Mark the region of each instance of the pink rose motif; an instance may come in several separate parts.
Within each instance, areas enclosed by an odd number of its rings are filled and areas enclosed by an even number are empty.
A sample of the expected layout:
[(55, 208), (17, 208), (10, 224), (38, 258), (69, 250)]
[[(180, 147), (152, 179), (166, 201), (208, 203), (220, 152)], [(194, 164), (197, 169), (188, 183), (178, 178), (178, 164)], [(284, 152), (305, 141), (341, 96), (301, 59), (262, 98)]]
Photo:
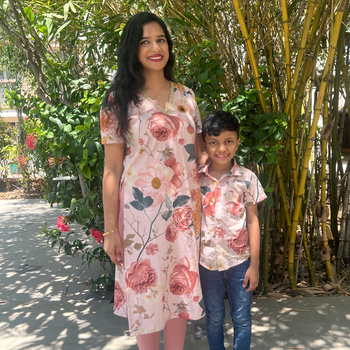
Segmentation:
[(243, 205), (239, 202), (230, 202), (226, 203), (226, 208), (228, 212), (232, 215), (237, 215), (241, 213), (243, 209)]
[(166, 232), (165, 236), (166, 240), (173, 243), (177, 237), (178, 232), (174, 227), (173, 225), (169, 225), (166, 230)]
[(193, 302), (198, 302), (199, 300), (199, 296), (194, 296), (193, 298)]
[(115, 132), (117, 128), (118, 124), (118, 121), (116, 115), (117, 110), (114, 107), (114, 111), (110, 111), (107, 107), (100, 111), (100, 124), (102, 132)]
[(144, 145), (144, 141), (141, 137), (138, 141), (139, 145), (143, 146)]
[(223, 228), (221, 227), (223, 226), (217, 226), (215, 230), (215, 231), (217, 238), (224, 238), (225, 232)]
[(191, 200), (192, 202), (196, 202), (197, 200), (197, 190), (195, 189), (191, 189), (190, 192), (191, 196)]
[(188, 297), (193, 293), (195, 288), (198, 281), (198, 273), (194, 272), (195, 271), (190, 271), (190, 264), (186, 256), (179, 261), (175, 265), (172, 274), (171, 274), (169, 283), (170, 287), (170, 292), (175, 295), (183, 295)]
[(115, 281), (114, 298), (114, 308), (115, 310), (119, 310), (120, 308), (126, 301), (124, 293), (122, 289), (117, 281)]
[(181, 145), (184, 145), (185, 141), (184, 139), (179, 139), (178, 143)]
[(175, 227), (179, 230), (185, 231), (189, 229), (189, 227), (193, 222), (193, 220), (192, 209), (190, 205), (185, 205), (185, 206), (175, 209), (173, 213), (173, 222)]
[(175, 137), (184, 126), (184, 122), (178, 117), (167, 115), (163, 113), (157, 112), (151, 115), (153, 116), (147, 120), (147, 126), (150, 131), (155, 138), (160, 141), (174, 140)]
[(151, 263), (149, 259), (141, 259), (137, 262), (132, 263), (129, 269), (125, 274), (126, 286), (131, 289), (138, 294), (146, 293), (149, 287), (156, 284), (158, 278), (155, 270), (151, 267)]
[(228, 247), (232, 249), (237, 255), (243, 255), (246, 251), (248, 244), (248, 240), (249, 236), (247, 231), (245, 227), (244, 229), (237, 230), (236, 235), (235, 237), (231, 237), (228, 241)]
[(214, 188), (216, 189), (212, 192), (208, 192), (205, 196), (203, 200), (203, 208), (204, 214), (206, 217), (215, 215), (215, 211), (216, 205), (220, 200), (221, 193), (221, 189), (219, 188)]
[(171, 165), (171, 169), (174, 171), (174, 175), (176, 176), (180, 176), (184, 170), (184, 165), (179, 162), (175, 162), (175, 163)]
[(146, 248), (146, 254), (149, 255), (155, 255), (158, 250), (158, 244), (149, 243), (146, 247), (145, 250)]
[(139, 177), (135, 182), (135, 187), (139, 188), (143, 193), (145, 198), (147, 196), (152, 196), (153, 202), (152, 207), (158, 206), (160, 203), (164, 202), (165, 194), (167, 194), (170, 198), (176, 194), (177, 189), (171, 182), (173, 175), (173, 171), (168, 167), (164, 167), (162, 163), (154, 161), (154, 163), (146, 165), (141, 167), (141, 169), (138, 173)]

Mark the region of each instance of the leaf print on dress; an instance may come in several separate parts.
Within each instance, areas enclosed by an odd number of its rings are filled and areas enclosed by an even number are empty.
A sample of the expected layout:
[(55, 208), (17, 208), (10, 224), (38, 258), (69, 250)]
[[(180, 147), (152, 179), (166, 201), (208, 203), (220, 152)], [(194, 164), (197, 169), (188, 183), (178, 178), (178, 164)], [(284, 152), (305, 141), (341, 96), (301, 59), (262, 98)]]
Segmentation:
[(198, 274), (195, 272), (190, 270), (190, 264), (188, 259), (185, 257), (179, 261), (175, 262), (174, 265), (173, 271), (170, 276), (170, 280), (169, 282), (170, 288), (170, 292), (175, 295), (182, 295), (188, 297), (193, 293), (196, 286), (198, 282)]
[(184, 122), (179, 117), (173, 116), (168, 115), (160, 112), (152, 113), (152, 117), (147, 120), (147, 126), (154, 138), (155, 138), (159, 141), (163, 141), (172, 140), (176, 137), (184, 126)]
[(126, 287), (131, 289), (138, 294), (146, 293), (149, 287), (156, 284), (158, 278), (155, 270), (151, 266), (151, 261), (148, 259), (141, 259), (137, 262), (132, 263), (129, 269), (125, 274)]
[(165, 194), (169, 196), (167, 197), (172, 197), (176, 195), (177, 189), (170, 181), (173, 177), (174, 171), (168, 167), (164, 167), (159, 161), (154, 161), (150, 164), (144, 164), (141, 169), (138, 173), (139, 177), (135, 182), (135, 187), (137, 187), (142, 191), (145, 196), (150, 196), (153, 200), (152, 207), (157, 207), (160, 203), (164, 202)]

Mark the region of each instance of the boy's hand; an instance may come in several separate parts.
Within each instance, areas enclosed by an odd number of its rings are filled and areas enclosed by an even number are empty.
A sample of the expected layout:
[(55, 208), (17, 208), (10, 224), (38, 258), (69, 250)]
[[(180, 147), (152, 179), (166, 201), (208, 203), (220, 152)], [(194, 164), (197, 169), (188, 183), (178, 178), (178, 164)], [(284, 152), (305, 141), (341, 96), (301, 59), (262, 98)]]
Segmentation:
[(250, 266), (246, 272), (244, 282), (243, 280), (243, 285), (244, 289), (248, 284), (248, 280), (249, 282), (249, 287), (250, 288), (246, 289), (246, 292), (254, 291), (257, 286), (258, 286), (259, 278), (259, 271), (258, 267), (256, 267)]

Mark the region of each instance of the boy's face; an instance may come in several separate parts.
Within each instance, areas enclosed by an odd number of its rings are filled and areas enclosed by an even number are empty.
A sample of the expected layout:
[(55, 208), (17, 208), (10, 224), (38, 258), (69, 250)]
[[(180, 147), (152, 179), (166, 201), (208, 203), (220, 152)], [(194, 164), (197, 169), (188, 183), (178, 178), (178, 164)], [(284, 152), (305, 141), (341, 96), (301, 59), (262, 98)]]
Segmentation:
[(213, 136), (207, 135), (205, 137), (205, 149), (208, 154), (209, 158), (214, 166), (219, 166), (217, 167), (223, 168), (227, 167), (228, 169), (232, 167), (231, 160), (235, 154), (238, 148), (240, 140), (236, 132), (232, 131), (224, 131), (217, 136), (211, 135)]

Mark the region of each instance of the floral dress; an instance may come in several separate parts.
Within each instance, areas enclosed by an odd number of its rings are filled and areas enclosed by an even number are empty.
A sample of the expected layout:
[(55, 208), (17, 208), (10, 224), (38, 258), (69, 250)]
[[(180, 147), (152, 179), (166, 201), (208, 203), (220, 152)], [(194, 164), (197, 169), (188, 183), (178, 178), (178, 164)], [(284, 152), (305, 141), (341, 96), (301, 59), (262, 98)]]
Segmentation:
[[(164, 110), (145, 94), (139, 94), (140, 103), (137, 107), (132, 103), (129, 109), (129, 128), (123, 174), (121, 178), (119, 211), (117, 224), (124, 246), (124, 268), (116, 266), (114, 302), (114, 313), (128, 318), (131, 335), (146, 334), (162, 330), (169, 319), (182, 318), (196, 320), (203, 316), (203, 311), (199, 304), (202, 296), (199, 280), (198, 263), (201, 200), (195, 156), (195, 134), (201, 132), (201, 121), (194, 94), (189, 88), (171, 82), (168, 110)], [(118, 133), (117, 109), (113, 104), (113, 94), (109, 94), (107, 107), (101, 109), (101, 128), (102, 144), (123, 142)]]

